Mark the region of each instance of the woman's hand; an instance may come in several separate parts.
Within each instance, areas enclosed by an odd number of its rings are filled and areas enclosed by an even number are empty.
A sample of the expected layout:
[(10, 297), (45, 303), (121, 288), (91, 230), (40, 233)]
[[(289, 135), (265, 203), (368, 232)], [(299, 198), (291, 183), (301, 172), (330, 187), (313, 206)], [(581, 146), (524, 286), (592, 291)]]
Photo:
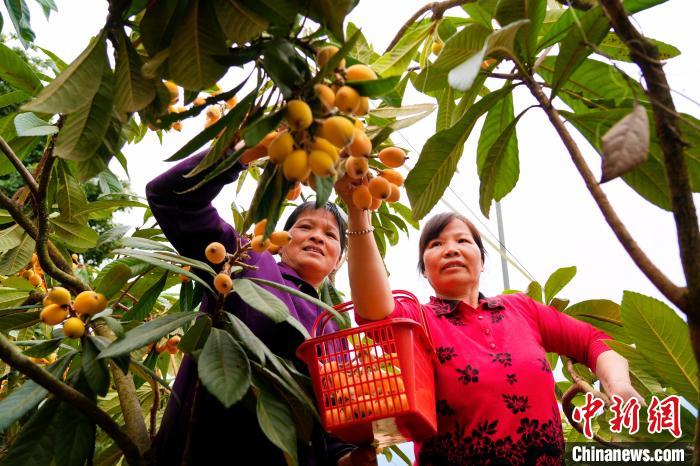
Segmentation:
[(611, 398), (614, 394), (618, 396), (622, 399), (622, 403), (626, 403), (628, 399), (634, 398), (638, 400), (642, 405), (645, 405), (645, 402), (643, 398), (634, 388), (629, 382), (623, 381), (618, 382), (609, 382), (605, 388), (608, 394)]
[(335, 183), (335, 191), (341, 198), (347, 207), (349, 211), (360, 211), (362, 210), (356, 207), (352, 200), (352, 194), (357, 187), (365, 183), (365, 179), (355, 179), (351, 178), (346, 174)]
[(337, 466), (377, 466), (377, 456), (374, 447), (370, 446), (363, 446), (355, 449), (341, 457), (337, 462)]

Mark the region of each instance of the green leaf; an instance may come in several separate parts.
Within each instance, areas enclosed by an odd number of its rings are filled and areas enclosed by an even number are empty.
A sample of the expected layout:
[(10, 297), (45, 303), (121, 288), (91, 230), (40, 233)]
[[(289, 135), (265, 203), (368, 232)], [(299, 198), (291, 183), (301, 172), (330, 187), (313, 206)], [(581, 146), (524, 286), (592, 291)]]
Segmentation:
[(3, 230), (0, 230), (0, 252), (4, 252), (12, 249), (16, 247), (20, 244), (23, 231), (17, 224), (15, 224)]
[(93, 40), (77, 59), (73, 62), (47, 86), (41, 90), (35, 100), (23, 106), (24, 110), (33, 111), (41, 113), (71, 113), (77, 111), (90, 102), (100, 86), (104, 71), (107, 67), (106, 44), (106, 35), (104, 31)]
[(61, 346), (62, 338), (56, 338), (51, 340), (47, 340), (32, 346), (23, 352), (24, 355), (28, 357), (43, 358), (48, 356)]
[(361, 81), (347, 81), (345, 84), (353, 88), (362, 96), (366, 96), (373, 99), (381, 97), (392, 91), (399, 83), (401, 76), (390, 76), (390, 77)]
[(278, 400), (274, 393), (270, 392), (264, 384), (256, 384), (255, 389), (257, 400), (256, 408), (258, 420), (260, 427), (268, 439), (283, 452), (288, 465), (293, 466), (297, 466), (297, 440), (295, 430), (290, 428), (294, 423), (294, 419), (288, 406), (284, 403)]
[(32, 67), (27, 64), (21, 56), (5, 45), (0, 43), (0, 61), (3, 65), (0, 68), (0, 79), (6, 81), (10, 86), (31, 96), (38, 92), (42, 87), (41, 82), (34, 71)]
[(507, 86), (489, 94), (473, 105), (455, 125), (434, 135), (424, 144), (418, 161), (407, 177), (405, 185), (413, 211), (413, 218), (418, 220), (424, 217), (440, 199), (447, 188), (456, 171), (457, 164), (462, 155), (464, 144), (479, 117), (499, 101), (502, 97), (510, 92), (513, 86)]
[(352, 0), (312, 0), (313, 9), (317, 14), (313, 19), (318, 20), (319, 23), (325, 27), (341, 42), (344, 40), (343, 29), (343, 22), (348, 13), (353, 9), (357, 2)]
[[(121, 254), (139, 259), (140, 260), (147, 263), (178, 274), (182, 274), (199, 283), (214, 295), (216, 295), (208, 283), (195, 274), (171, 263), (167, 261), (169, 260), (177, 261), (186, 265), (197, 267), (198, 266), (191, 263), (194, 262), (201, 264), (199, 261), (191, 261), (179, 260), (173, 257), (170, 260), (164, 252), (159, 254), (155, 253), (130, 249), (118, 249), (113, 251), (114, 254)], [(212, 271), (212, 277), (214, 274)]]
[[(27, 413), (36, 407), (46, 396), (48, 392), (45, 388), (28, 379), (22, 386), (8, 394), (0, 403), (0, 430), (5, 431), (11, 424), (20, 419)], [(76, 352), (72, 350), (61, 357), (46, 369), (53, 375), (59, 377), (64, 373)]]
[(606, 36), (610, 28), (609, 22), (604, 12), (600, 6), (596, 6), (582, 15), (579, 22), (573, 26), (561, 43), (555, 66), (551, 96), (553, 98), (559, 91), (562, 86), (593, 50), (591, 46), (597, 46)]
[(370, 63), (375, 61), (379, 58), (379, 54), (375, 52), (356, 24), (351, 21), (347, 23), (346, 32), (346, 36), (353, 37), (356, 33), (360, 33), (357, 39), (348, 55), (355, 58), (362, 63)]
[(233, 280), (233, 289), (246, 304), (257, 310), (269, 318), (275, 323), (284, 322), (290, 314), (285, 304), (276, 296), (267, 290), (245, 278)]
[(94, 336), (89, 336), (82, 340), (83, 344), (82, 359), (82, 369), (85, 375), (85, 378), (92, 391), (98, 395), (104, 397), (107, 393), (110, 387), (110, 374), (105, 361), (98, 358), (100, 351), (99, 349), (102, 345), (97, 346)]
[(24, 233), (21, 237), (18, 246), (5, 252), (0, 257), (0, 274), (5, 275), (12, 275), (16, 273), (28, 264), (35, 249), (35, 242), (28, 234)]
[(29, 48), (30, 43), (35, 40), (35, 35), (31, 28), (30, 21), (30, 12), (24, 0), (5, 0), (5, 6), (15, 29), (22, 44), (25, 48)]
[(245, 9), (234, 0), (216, 1), (216, 14), (221, 28), (227, 39), (239, 45), (243, 45), (267, 29), (269, 23), (265, 19)]
[(228, 332), (213, 327), (198, 360), (198, 372), (201, 382), (207, 389), (214, 396), (227, 408), (239, 401), (246, 393), (251, 384), (251, 368), (247, 357), (244, 351)]
[(185, 13), (188, 2), (178, 1), (161, 2), (157, 8), (147, 8), (140, 23), (140, 31), (143, 38), (143, 44), (150, 57), (154, 57), (169, 46), (180, 20)]
[(52, 464), (56, 442), (56, 437), (60, 427), (55, 421), (61, 403), (59, 399), (54, 397), (46, 401), (39, 410), (29, 420), (24, 426), (10, 448), (3, 457), (3, 465), (47, 465)]
[(193, 0), (179, 27), (175, 32), (170, 47), (169, 70), (171, 79), (186, 89), (195, 90), (204, 89), (214, 85), (223, 75), (227, 68), (215, 58), (226, 54), (225, 39), (217, 21), (211, 21), (215, 16), (213, 9), (213, 2), (202, 0)]
[(174, 252), (170, 246), (165, 242), (152, 240), (146, 238), (134, 237), (125, 237), (118, 240), (119, 245), (125, 247), (140, 249), (159, 251), (167, 251), (172, 253)]
[(57, 184), (56, 201), (61, 212), (61, 219), (70, 222), (84, 224), (87, 222), (86, 216), (78, 212), (86, 208), (88, 202), (84, 191), (82, 187), (72, 175), (69, 167), (65, 161), (59, 160), (56, 169), (56, 178)]
[[(610, 32), (599, 45), (599, 49), (608, 57), (612, 59), (627, 62), (632, 62), (628, 46), (614, 32)], [(680, 50), (674, 46), (645, 36), (645, 40), (657, 48), (659, 55), (658, 60), (667, 60), (675, 57), (681, 54)]]
[(249, 277), (248, 280), (280, 290), (303, 299), (327, 311), (335, 317), (342, 319), (339, 313), (332, 307), (322, 301), (296, 289), (276, 282), (259, 278), (255, 278)]
[(519, 156), (517, 137), (515, 130), (516, 125), (524, 111), (515, 118), (514, 113), (512, 95), (509, 93), (497, 103), (493, 107), (488, 113), (479, 138), (477, 150), (477, 170), (480, 180), (480, 207), (483, 214), (488, 217), (492, 201), (501, 199), (513, 189), (519, 178)]
[(17, 329), (25, 328), (36, 324), (40, 322), (39, 317), (41, 311), (29, 311), (25, 312), (20, 312), (7, 315), (0, 317), (0, 331), (4, 332)]
[(443, 91), (438, 93), (437, 102), (438, 100), (438, 112), (436, 120), (436, 132), (438, 132), (449, 128), (452, 124), (452, 118), (456, 107), (455, 100), (455, 90), (451, 87), (446, 87)]
[(527, 286), (526, 294), (534, 300), (538, 302), (543, 303), (543, 291), (541, 286), (538, 282), (534, 281)]
[(105, 65), (99, 87), (93, 98), (75, 111), (69, 114), (56, 142), (55, 152), (58, 157), (69, 160), (78, 161), (84, 161), (94, 156), (107, 133), (111, 120), (114, 93), (113, 86), (113, 77), (110, 69)]
[(57, 241), (65, 245), (72, 250), (79, 252), (83, 252), (94, 247), (97, 243), (99, 236), (91, 227), (87, 225), (62, 221), (55, 219), (51, 219), (49, 223), (54, 228), (54, 234), (50, 236)]
[(193, 312), (183, 312), (179, 313), (169, 314), (150, 321), (134, 329), (127, 332), (124, 338), (113, 342), (99, 354), (99, 359), (112, 358), (126, 354), (132, 351), (143, 347), (157, 340), (179, 328), (184, 324), (197, 317), (197, 313)]
[(250, 329), (243, 321), (234, 315), (226, 311), (226, 316), (229, 320), (231, 324), (231, 330), (237, 341), (241, 343), (246, 350), (253, 355), (260, 364), (265, 364), (266, 357), (265, 356), (265, 345)]
[(263, 219), (268, 219), (268, 225), (276, 225), (281, 213), (280, 207), (286, 199), (286, 195), (293, 184), (285, 178), (281, 168), (277, 165), (268, 163), (263, 174), (259, 179), (257, 188), (247, 213), (243, 231), (247, 230), (253, 223), (256, 223)]
[[(0, 288), (0, 310), (5, 311), (10, 307), (18, 305), (28, 298), (29, 294), (28, 291), (34, 291), (35, 287), (25, 280), (21, 279), (25, 281), (28, 286), (23, 286), (24, 289), (18, 290), (14, 288)], [(3, 285), (9, 286), (8, 279), (3, 281)]]
[(16, 91), (12, 91), (2, 95), (0, 95), (0, 108), (2, 108), (19, 103), (25, 102), (31, 97), (23, 91), (17, 90)]
[(550, 275), (550, 276), (545, 284), (544, 290), (545, 296), (545, 303), (549, 304), (554, 297), (573, 279), (578, 269), (574, 266), (568, 267), (560, 268)]
[(152, 286), (140, 297), (138, 302), (128, 311), (123, 314), (122, 319), (124, 321), (130, 320), (141, 321), (149, 315), (156, 303), (165, 286), (168, 275), (167, 270), (156, 283)]
[(566, 309), (565, 313), (577, 319), (588, 323), (603, 331), (615, 339), (627, 343), (632, 343), (623, 326), (619, 305), (613, 301), (601, 299), (599, 300), (588, 300), (577, 303), (570, 306)]
[(263, 53), (264, 53), (263, 66), (270, 77), (279, 88), (286, 100), (291, 99), (295, 89), (302, 87), (309, 82), (311, 77), (308, 65), (304, 58), (301, 57), (292, 43), (288, 39), (277, 38), (265, 43)]
[[(623, 180), (639, 194), (648, 201), (665, 210), (671, 211), (671, 201), (663, 163), (657, 157), (661, 156), (661, 150), (655, 135), (654, 123), (650, 118), (650, 134), (654, 135), (650, 142), (649, 156), (645, 162), (633, 170), (622, 176)], [(599, 110), (582, 113), (560, 112), (589, 142), (602, 155), (601, 136), (618, 121), (629, 113), (629, 109), (621, 108), (614, 110)]]
[(123, 338), (125, 334), (124, 329), (119, 320), (113, 318), (106, 315), (101, 315), (103, 316), (97, 317), (103, 319), (110, 329), (115, 335), (119, 339)]
[(334, 182), (333, 177), (329, 176), (319, 177), (318, 175), (312, 174), (315, 178), (315, 183), (314, 187), (316, 192), (316, 202), (315, 204), (316, 208), (320, 208), (325, 205), (328, 201), (333, 191)]
[(285, 116), (285, 111), (281, 110), (276, 112), (269, 114), (249, 125), (244, 129), (243, 134), (245, 141), (246, 147), (253, 147), (265, 137), (269, 133), (277, 128)]
[(467, 13), (469, 17), (481, 25), (487, 28), (492, 29), (492, 24), (493, 16), (494, 12), (489, 10), (488, 8), (478, 2), (470, 3), (462, 5), (463, 10)]
[(36, 136), (46, 136), (54, 134), (58, 132), (58, 128), (55, 126), (37, 117), (34, 113), (29, 112), (27, 113), (21, 113), (16, 116), (14, 122), (16, 130), (17, 136), (21, 137)]
[(155, 97), (155, 88), (153, 82), (145, 78), (141, 71), (143, 64), (142, 58), (134, 48), (128, 36), (124, 33), (123, 29), (118, 29), (116, 34), (118, 42), (118, 53), (116, 54), (115, 81), (115, 92), (114, 101), (116, 109), (120, 112), (134, 112), (142, 109), (152, 101)]
[(415, 23), (409, 27), (396, 45), (377, 60), (370, 65), (376, 73), (384, 77), (395, 76), (400, 76), (406, 71), (421, 44), (431, 33), (436, 26), (436, 23), (430, 20), (425, 20)]
[(687, 324), (667, 305), (653, 298), (625, 290), (621, 307), (621, 312), (626, 331), (634, 342), (637, 348), (655, 369), (665, 384), (671, 386), (682, 396), (695, 405), (698, 397), (698, 372), (697, 363), (693, 355)]
[(206, 315), (201, 315), (182, 337), (178, 345), (178, 348), (185, 353), (191, 354), (197, 350), (202, 349), (211, 331), (212, 325), (212, 321), (210, 317)]
[(81, 410), (66, 402), (62, 402), (54, 422), (59, 426), (60, 432), (58, 432), (56, 437), (62, 440), (55, 443), (55, 460), (57, 466), (65, 466), (82, 465), (90, 458), (95, 447), (96, 427), (92, 420), (89, 420)]

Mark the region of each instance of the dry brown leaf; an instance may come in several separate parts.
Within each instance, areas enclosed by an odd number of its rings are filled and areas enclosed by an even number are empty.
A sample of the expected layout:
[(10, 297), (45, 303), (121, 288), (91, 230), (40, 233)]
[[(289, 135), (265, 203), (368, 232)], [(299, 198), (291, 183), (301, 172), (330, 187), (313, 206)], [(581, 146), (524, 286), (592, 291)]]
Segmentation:
[(647, 159), (649, 147), (649, 125), (647, 113), (644, 106), (635, 103), (633, 111), (614, 125), (602, 138), (603, 157), (601, 183), (611, 180), (625, 174), (640, 165)]

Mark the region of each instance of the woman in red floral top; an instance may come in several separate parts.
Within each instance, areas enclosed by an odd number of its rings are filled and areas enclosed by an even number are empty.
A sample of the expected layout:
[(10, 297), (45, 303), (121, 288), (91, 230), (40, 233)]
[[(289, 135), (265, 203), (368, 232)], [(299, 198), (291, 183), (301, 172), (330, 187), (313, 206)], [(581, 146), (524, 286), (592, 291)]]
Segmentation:
[[(439, 363), (436, 369), (436, 408), (438, 416), (438, 432), (436, 436), (415, 445), (416, 465), (527, 464), (563, 464), (564, 443), (552, 372), (546, 358), (546, 352), (554, 352), (571, 357), (588, 366), (598, 377), (609, 394), (615, 394), (626, 400), (632, 397), (642, 399), (630, 384), (627, 361), (604, 344), (603, 340), (611, 338), (591, 326), (535, 301), (522, 293), (486, 298), (479, 293), (479, 280), (484, 261), (484, 250), (479, 233), (466, 218), (454, 214), (441, 214), (432, 218), (423, 229), (420, 240), (419, 268), (434, 289), (436, 296), (423, 306)], [(393, 299), (385, 270), (374, 240), (366, 213), (350, 207), (348, 262), (352, 297), (358, 322), (379, 320), (388, 317), (410, 317), (420, 322), (419, 309), (409, 300)], [(340, 181), (336, 188), (347, 200), (352, 190), (351, 183)]]

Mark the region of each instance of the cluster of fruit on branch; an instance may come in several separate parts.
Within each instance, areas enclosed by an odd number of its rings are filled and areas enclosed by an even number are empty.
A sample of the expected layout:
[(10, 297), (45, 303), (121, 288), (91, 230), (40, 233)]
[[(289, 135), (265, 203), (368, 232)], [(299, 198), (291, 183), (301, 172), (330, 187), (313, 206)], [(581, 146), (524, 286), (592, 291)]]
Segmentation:
[(327, 407), (325, 411), (326, 425), (334, 425), (375, 416), (383, 416), (410, 409), (404, 383), (397, 364), (398, 356), (394, 353), (388, 353), (381, 356), (374, 356), (368, 351), (362, 351), (361, 355), (349, 362), (339, 363), (333, 360), (321, 365), (320, 370), (322, 389), (328, 394), (324, 402)]
[(46, 324), (52, 326), (63, 323), (63, 332), (66, 337), (71, 338), (79, 338), (83, 336), (85, 332), (85, 321), (90, 317), (105, 309), (108, 303), (106, 298), (103, 294), (92, 291), (84, 291), (78, 294), (73, 301), (69, 291), (62, 287), (54, 287), (48, 291), (46, 296), (43, 301), (43, 309), (40, 314), (40, 320)]

